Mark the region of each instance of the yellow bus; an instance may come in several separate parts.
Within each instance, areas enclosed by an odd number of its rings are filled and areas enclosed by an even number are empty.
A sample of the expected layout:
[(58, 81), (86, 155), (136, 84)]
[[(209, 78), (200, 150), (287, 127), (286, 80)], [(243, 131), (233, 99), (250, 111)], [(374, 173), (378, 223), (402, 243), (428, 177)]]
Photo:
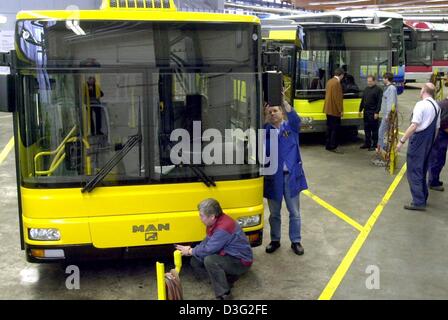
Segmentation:
[(359, 128), (363, 128), (363, 118), (358, 112), (363, 90), (366, 86), (367, 75), (376, 75), (380, 84), (384, 73), (391, 70), (392, 45), (391, 40), (391, 27), (381, 25), (307, 22), (298, 24), (288, 20), (284, 21), (262, 21), (262, 32), (264, 50), (271, 51), (279, 51), (281, 56), (279, 68), (284, 74), (287, 95), (302, 119), (301, 132), (324, 132), (326, 128), (326, 116), (323, 111), (326, 82), (333, 77), (333, 73), (336, 68), (341, 68), (345, 70), (346, 74), (342, 84), (344, 91), (344, 112), (341, 125), (352, 130), (356, 135)]
[[(205, 235), (205, 229), (198, 216), (197, 203), (211, 196), (220, 202), (225, 212), (239, 222), (253, 246), (261, 245), (263, 226), (263, 183), (258, 164), (245, 152), (242, 161), (233, 161), (246, 150), (248, 142), (242, 133), (261, 128), (261, 35), (259, 19), (251, 16), (177, 11), (172, 0), (112, 0), (103, 2), (101, 9), (80, 11), (22, 11), (17, 14), (15, 48), (8, 56), (11, 74), (1, 78), (2, 93), (9, 95), (2, 100), (1, 111), (13, 112), (21, 238), (28, 262), (41, 262), (104, 257), (126, 257), (174, 244), (199, 242)], [(217, 136), (227, 134), (228, 130), (240, 132), (229, 139), (243, 141), (244, 150), (226, 140), (221, 145), (226, 152), (225, 161), (206, 161), (202, 157), (210, 142), (210, 129)], [(190, 138), (184, 148), (177, 148), (182, 134)], [(176, 140), (172, 137), (174, 132), (180, 132)]]

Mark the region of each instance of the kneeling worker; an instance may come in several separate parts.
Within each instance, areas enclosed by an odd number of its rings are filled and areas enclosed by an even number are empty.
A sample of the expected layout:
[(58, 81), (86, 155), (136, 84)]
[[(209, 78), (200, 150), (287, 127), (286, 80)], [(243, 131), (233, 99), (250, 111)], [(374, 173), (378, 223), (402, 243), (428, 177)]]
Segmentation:
[(199, 214), (201, 221), (206, 225), (206, 238), (199, 244), (193, 248), (187, 246), (177, 245), (176, 249), (180, 250), (183, 256), (192, 256), (191, 261), (192, 268), (196, 270), (205, 268), (211, 280), (215, 293), (217, 299), (226, 300), (231, 298), (229, 280), (233, 280), (248, 271), (252, 264), (253, 258), (252, 250), (249, 242), (246, 236), (237, 222), (230, 217), (223, 213), (222, 209), (218, 201), (210, 198), (202, 201), (198, 206)]

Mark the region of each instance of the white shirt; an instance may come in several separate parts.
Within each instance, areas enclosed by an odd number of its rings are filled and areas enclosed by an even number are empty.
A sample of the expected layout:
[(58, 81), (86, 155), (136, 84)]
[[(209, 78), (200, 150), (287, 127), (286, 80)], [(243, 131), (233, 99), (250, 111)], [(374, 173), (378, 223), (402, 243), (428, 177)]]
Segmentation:
[[(440, 107), (434, 99), (430, 98), (427, 98), (418, 102), (417, 102), (414, 108), (411, 122), (417, 124), (416, 133), (424, 130), (430, 126), (436, 114), (435, 113), (433, 105), (430, 103), (432, 102), (436, 108), (438, 113), (440, 114)], [(440, 126), (440, 115), (437, 120), (437, 125), (436, 123), (437, 130)]]

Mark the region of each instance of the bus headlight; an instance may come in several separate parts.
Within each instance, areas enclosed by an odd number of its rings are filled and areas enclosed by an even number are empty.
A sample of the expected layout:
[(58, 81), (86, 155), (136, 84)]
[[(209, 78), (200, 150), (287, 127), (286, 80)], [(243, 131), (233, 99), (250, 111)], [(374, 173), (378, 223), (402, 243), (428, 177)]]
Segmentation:
[(60, 232), (58, 229), (50, 228), (30, 228), (29, 231), (29, 237), (31, 240), (48, 241), (56, 241), (60, 240)]
[(261, 220), (261, 216), (259, 215), (255, 215), (253, 216), (249, 216), (241, 217), (237, 219), (238, 224), (243, 228), (259, 225)]

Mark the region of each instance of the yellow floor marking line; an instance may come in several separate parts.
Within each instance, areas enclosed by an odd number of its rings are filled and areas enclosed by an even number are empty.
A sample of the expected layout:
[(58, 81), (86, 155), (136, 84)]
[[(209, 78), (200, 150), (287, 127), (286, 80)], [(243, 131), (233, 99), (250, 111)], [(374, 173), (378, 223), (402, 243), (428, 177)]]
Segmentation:
[(374, 225), (381, 214), (385, 206), (390, 199), (393, 193), (403, 177), (406, 171), (407, 166), (405, 163), (388, 189), (381, 202), (375, 209), (369, 218), (363, 229), (354, 242), (344, 258), (321, 294), (318, 300), (330, 300), (334, 294), (363, 245)]
[(331, 205), (312, 193), (308, 190), (304, 190), (302, 193), (310, 198), (320, 205), (328, 210), (349, 224), (359, 231), (363, 231), (363, 227), (357, 222), (341, 211)]
[(14, 144), (14, 138), (12, 137), (9, 141), (5, 147), (0, 153), (0, 165), (5, 160), (9, 153), (13, 148)]

